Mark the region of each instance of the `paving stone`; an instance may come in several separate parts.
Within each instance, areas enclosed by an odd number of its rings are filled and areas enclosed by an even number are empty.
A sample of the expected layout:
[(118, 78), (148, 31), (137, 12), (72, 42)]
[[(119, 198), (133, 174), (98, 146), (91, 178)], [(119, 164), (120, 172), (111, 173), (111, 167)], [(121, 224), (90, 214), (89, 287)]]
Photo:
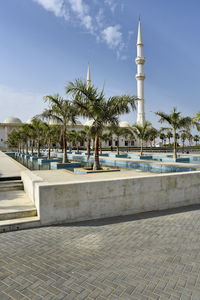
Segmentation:
[(4, 233), (0, 235), (0, 300), (23, 300), (27, 299), (36, 300), (40, 299), (47, 300), (56, 300), (60, 299), (73, 300), (103, 300), (107, 299), (134, 300), (200, 300), (200, 257), (199, 253), (200, 243), (200, 237), (199, 233), (200, 221), (199, 206), (192, 210), (187, 208), (171, 210), (169, 214), (165, 212), (151, 213), (125, 217), (79, 223), (71, 225), (52, 226), (34, 229)]

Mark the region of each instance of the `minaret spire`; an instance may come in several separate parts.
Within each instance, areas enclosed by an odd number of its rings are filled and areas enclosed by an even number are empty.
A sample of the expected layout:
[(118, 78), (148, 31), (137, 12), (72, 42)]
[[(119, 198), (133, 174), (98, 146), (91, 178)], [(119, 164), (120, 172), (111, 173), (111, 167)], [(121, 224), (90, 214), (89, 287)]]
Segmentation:
[(140, 125), (144, 125), (145, 120), (144, 103), (144, 83), (145, 75), (143, 72), (143, 66), (145, 62), (145, 58), (143, 56), (143, 45), (141, 27), (141, 23), (139, 18), (138, 28), (137, 45), (136, 43), (137, 49), (137, 56), (135, 60), (135, 62), (137, 66), (137, 70), (136, 77), (135, 76), (137, 83), (137, 96), (140, 100), (138, 101), (137, 112), (137, 124)]
[(87, 76), (86, 83), (88, 89), (91, 85), (91, 81), (90, 68), (89, 64), (88, 65)]
[(137, 44), (138, 45), (143, 45), (142, 39), (141, 24), (140, 19), (139, 17), (138, 29)]

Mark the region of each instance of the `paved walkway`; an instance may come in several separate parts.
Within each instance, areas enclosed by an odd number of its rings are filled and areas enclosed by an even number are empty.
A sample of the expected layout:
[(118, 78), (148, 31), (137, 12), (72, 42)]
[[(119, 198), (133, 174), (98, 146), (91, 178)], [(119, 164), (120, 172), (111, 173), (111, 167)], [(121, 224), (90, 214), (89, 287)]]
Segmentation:
[(187, 209), (156, 213), (147, 213), (136, 216), (116, 218), (107, 220), (85, 222), (74, 225), (46, 227), (0, 234), (0, 300), (10, 299), (30, 300), (43, 299), (60, 299), (75, 300), (82, 299), (93, 300), (120, 299), (124, 300), (128, 299), (147, 300), (155, 299), (164, 300), (170, 299), (177, 300), (200, 300), (200, 206), (191, 210)]
[(0, 177), (9, 177), (20, 176), (21, 171), (26, 170), (26, 168), (22, 165), (20, 164), (16, 161), (4, 153), (0, 151)]
[(121, 179), (133, 177), (137, 177), (154, 176), (159, 174), (157, 174), (138, 170), (133, 170), (129, 169), (127, 170), (122, 170), (118, 172), (106, 172), (83, 174), (77, 174), (70, 172), (66, 170), (52, 170), (34, 171), (32, 172), (45, 181), (52, 183), (52, 182), (56, 183), (61, 182), (59, 183), (68, 182), (79, 182), (102, 180), (117, 179)]

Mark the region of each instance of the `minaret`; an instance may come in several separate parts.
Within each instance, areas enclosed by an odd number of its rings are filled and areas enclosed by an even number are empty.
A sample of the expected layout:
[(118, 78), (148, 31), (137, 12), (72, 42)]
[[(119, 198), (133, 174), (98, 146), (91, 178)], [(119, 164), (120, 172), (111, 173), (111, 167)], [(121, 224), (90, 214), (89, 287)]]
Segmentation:
[(91, 81), (90, 68), (88, 64), (87, 77), (86, 81), (87, 89), (91, 86)]
[(137, 97), (142, 100), (140, 100), (138, 101), (137, 110), (137, 124), (140, 125), (144, 125), (145, 120), (144, 103), (144, 83), (145, 75), (143, 72), (143, 66), (145, 62), (145, 58), (143, 56), (143, 46), (141, 28), (141, 24), (139, 19), (138, 29), (137, 44), (137, 56), (135, 60), (135, 62), (137, 66), (137, 72), (135, 77), (137, 82)]

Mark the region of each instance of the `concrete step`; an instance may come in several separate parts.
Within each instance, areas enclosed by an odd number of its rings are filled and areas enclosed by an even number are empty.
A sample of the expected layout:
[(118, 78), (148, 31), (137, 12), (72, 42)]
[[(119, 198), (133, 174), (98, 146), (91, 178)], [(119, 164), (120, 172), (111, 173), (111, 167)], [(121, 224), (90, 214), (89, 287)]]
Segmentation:
[(0, 192), (3, 191), (21, 190), (25, 189), (24, 188), (23, 183), (21, 180), (17, 180), (15, 181), (0, 181)]
[(4, 184), (9, 184), (7, 185), (11, 184), (9, 185), (20, 183), (22, 184), (23, 183), (22, 180), (9, 180), (5, 179), (7, 180), (1, 180), (0, 182), (0, 186)]
[(20, 230), (25, 229), (33, 228), (41, 226), (39, 217), (35, 216), (33, 217), (22, 218), (16, 219), (6, 220), (0, 221), (0, 233), (4, 233), (4, 232)]
[(13, 207), (13, 210), (5, 211), (5, 212), (0, 211), (0, 221), (5, 220), (17, 219), (22, 218), (33, 217), (37, 216), (37, 210), (34, 208), (30, 209), (16, 210)]

